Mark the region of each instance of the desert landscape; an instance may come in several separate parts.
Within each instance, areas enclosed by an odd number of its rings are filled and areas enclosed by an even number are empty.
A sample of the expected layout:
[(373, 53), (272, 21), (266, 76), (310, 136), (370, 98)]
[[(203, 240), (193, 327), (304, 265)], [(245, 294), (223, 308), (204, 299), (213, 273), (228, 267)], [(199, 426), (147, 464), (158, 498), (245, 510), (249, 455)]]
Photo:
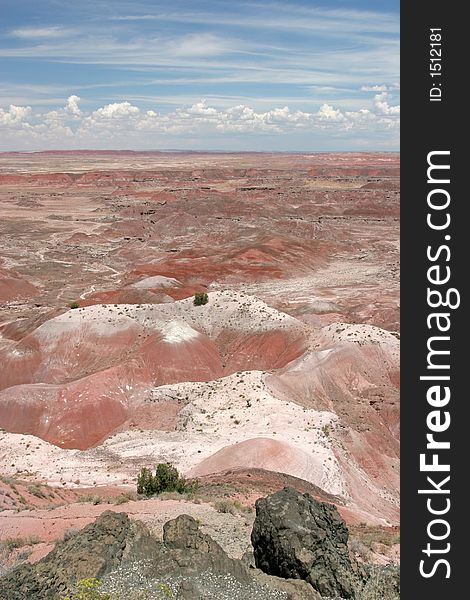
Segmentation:
[[(250, 544), (255, 500), (287, 486), (334, 504), (350, 529), (352, 550), (358, 558), (385, 565), (399, 561), (399, 155), (395, 153), (246, 153), (53, 151), (0, 154), (0, 523), (2, 571), (46, 556), (56, 541), (91, 522), (107, 510), (126, 513), (161, 537), (164, 523), (183, 514), (192, 515), (232, 558), (240, 559)], [(144, 498), (135, 493), (139, 470), (168, 462), (199, 485), (193, 495)], [(208, 304), (195, 306), (195, 293), (208, 293)]]

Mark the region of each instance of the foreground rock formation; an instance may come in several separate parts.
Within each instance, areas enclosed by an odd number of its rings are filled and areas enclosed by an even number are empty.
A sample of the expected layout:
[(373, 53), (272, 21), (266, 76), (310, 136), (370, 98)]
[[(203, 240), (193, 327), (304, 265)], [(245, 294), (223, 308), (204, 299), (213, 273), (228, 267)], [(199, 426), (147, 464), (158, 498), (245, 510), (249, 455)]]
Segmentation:
[(150, 598), (160, 598), (159, 591), (166, 589), (180, 599), (203, 600), (262, 599), (320, 600), (324, 598), (337, 598), (367, 600), (371, 592), (388, 600), (398, 600), (399, 594), (396, 571), (384, 569), (372, 572), (366, 567), (359, 567), (349, 555), (347, 544), (348, 530), (333, 506), (315, 500), (307, 494), (302, 495), (290, 488), (285, 489), (259, 501), (252, 536), (254, 559), (257, 569), (252, 565), (248, 553), (244, 560), (231, 559), (218, 543), (201, 531), (197, 522), (190, 515), (181, 515), (165, 524), (162, 542), (158, 541), (142, 523), (133, 521), (124, 513), (105, 511), (95, 521), (56, 545), (53, 551), (34, 565), (20, 566), (0, 579), (0, 595), (11, 600), (55, 600), (73, 590), (76, 583), (87, 578), (103, 579), (104, 587), (114, 594), (123, 594), (128, 598), (137, 598), (137, 592), (147, 592)]
[(355, 596), (353, 584), (354, 578), (358, 577), (357, 569), (353, 569), (347, 544), (348, 540), (348, 530), (334, 506), (318, 502), (307, 494), (301, 495), (290, 487), (266, 498), (260, 499), (256, 502), (256, 515), (252, 535), (255, 562), (257, 567), (269, 574), (288, 578), (305, 580), (324, 597), (340, 596), (346, 598), (351, 598)]
[[(263, 599), (288, 597), (283, 588), (289, 589), (289, 582), (278, 583), (276, 579), (269, 580), (262, 577), (259, 582), (242, 561), (229, 558), (219, 545), (206, 534), (201, 533), (195, 519), (184, 514), (165, 524), (163, 543), (159, 542), (149, 534), (148, 529), (140, 523), (130, 521), (126, 514), (107, 511), (69, 540), (59, 543), (51, 553), (33, 566), (21, 567), (0, 579), (0, 593), (10, 600), (55, 600), (73, 590), (75, 582), (88, 578), (103, 579), (107, 588), (131, 595), (146, 590), (156, 598), (162, 585), (174, 590), (176, 597), (194, 600), (216, 598), (222, 600), (232, 598)], [(294, 593), (304, 587), (293, 583), (291, 587)], [(135, 586), (143, 581), (144, 589)]]

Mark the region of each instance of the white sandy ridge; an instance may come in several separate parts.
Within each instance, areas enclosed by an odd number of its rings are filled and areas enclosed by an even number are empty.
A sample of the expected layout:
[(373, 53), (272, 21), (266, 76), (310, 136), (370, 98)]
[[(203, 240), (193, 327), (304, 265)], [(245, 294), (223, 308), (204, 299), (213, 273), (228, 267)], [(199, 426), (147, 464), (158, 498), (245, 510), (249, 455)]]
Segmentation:
[(79, 480), (81, 485), (130, 483), (134, 481), (139, 468), (166, 461), (172, 462), (184, 473), (188, 473), (204, 460), (223, 448), (243, 441), (258, 438), (268, 438), (284, 442), (300, 455), (309, 458), (288, 469), (287, 473), (305, 479), (332, 493), (347, 496), (346, 488), (329, 439), (321, 429), (337, 420), (335, 414), (307, 409), (273, 397), (264, 385), (264, 373), (256, 371), (235, 374), (215, 381), (203, 383), (181, 383), (155, 389), (152, 396), (156, 402), (159, 396), (190, 397), (190, 402), (181, 412), (177, 431), (128, 431), (115, 435), (96, 448), (85, 451), (60, 449), (32, 436), (6, 433), (0, 433), (0, 469), (7, 474), (34, 473), (51, 484), (73, 486), (74, 481)]

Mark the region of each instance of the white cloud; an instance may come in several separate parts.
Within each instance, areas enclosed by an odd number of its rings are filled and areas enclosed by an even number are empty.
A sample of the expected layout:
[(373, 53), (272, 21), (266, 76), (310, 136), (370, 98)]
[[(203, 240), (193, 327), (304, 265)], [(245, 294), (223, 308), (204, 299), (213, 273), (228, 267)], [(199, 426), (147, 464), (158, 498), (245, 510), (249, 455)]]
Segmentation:
[(269, 110), (258, 110), (246, 104), (239, 104), (232, 106), (214, 106), (203, 100), (165, 112), (151, 109), (143, 110), (128, 101), (110, 103), (91, 111), (80, 110), (80, 98), (75, 95), (69, 96), (63, 107), (43, 113), (31, 108), (12, 105), (7, 109), (0, 109), (0, 142), (2, 149), (85, 148), (122, 148), (175, 147), (184, 148), (189, 138), (194, 147), (207, 148), (210, 139), (214, 149), (218, 143), (230, 144), (232, 137), (242, 134), (247, 142), (251, 139), (262, 144), (262, 138), (272, 136), (280, 140), (325, 133), (325, 129), (333, 135), (349, 137), (354, 142), (353, 132), (358, 131), (364, 136), (387, 136), (386, 132), (396, 128), (399, 122), (399, 107), (390, 105), (387, 91), (375, 95), (369, 106), (353, 111), (346, 111), (324, 102), (316, 112), (293, 110), (287, 106), (275, 107)]
[(79, 107), (80, 98), (76, 95), (72, 95), (68, 97), (66, 105), (66, 109), (72, 114), (76, 116), (78, 116), (82, 113)]
[(338, 122), (343, 121), (345, 117), (339, 109), (334, 109), (331, 105), (324, 103), (320, 108), (317, 114), (318, 119), (322, 121), (327, 121)]
[(388, 90), (388, 87), (383, 84), (381, 85), (364, 86), (360, 87), (361, 91), (367, 91), (384, 92)]
[(392, 116), (393, 115), (400, 115), (400, 106), (398, 105), (391, 106), (388, 101), (390, 98), (390, 94), (386, 92), (383, 92), (374, 96), (374, 104), (378, 112), (384, 115)]
[(167, 51), (177, 57), (208, 56), (213, 56), (225, 53), (231, 47), (227, 45), (227, 41), (213, 34), (205, 33), (199, 34), (191, 34), (169, 42), (167, 45)]
[(30, 40), (37, 40), (61, 38), (71, 34), (71, 30), (60, 27), (22, 27), (9, 32), (11, 36), (21, 39)]
[(108, 104), (103, 107), (96, 110), (92, 113), (91, 118), (95, 120), (106, 119), (119, 119), (137, 115), (140, 111), (138, 107), (131, 105), (128, 101), (124, 101), (126, 102)]
[(30, 116), (32, 112), (32, 108), (28, 106), (22, 107), (23, 106), (10, 105), (8, 110), (0, 109), (0, 125), (7, 126), (22, 125), (26, 119)]
[(370, 11), (338, 8), (337, 9), (314, 7), (310, 8), (293, 3), (269, 2), (246, 2), (239, 5), (233, 3), (234, 10), (227, 9), (222, 11), (212, 12), (205, 12), (201, 9), (196, 10), (160, 11), (156, 9), (154, 13), (111, 16), (110, 20), (127, 21), (149, 21), (212, 25), (233, 27), (238, 26), (263, 29), (288, 30), (298, 33), (303, 31), (314, 32), (324, 35), (327, 31), (331, 36), (335, 33), (340, 36), (346, 33), (356, 33), (364, 31), (364, 23), (367, 23), (367, 31), (373, 33), (399, 33), (399, 20), (395, 14), (378, 11)]
[(216, 115), (217, 111), (215, 108), (207, 106), (206, 100), (201, 100), (201, 101), (191, 106), (187, 111), (189, 114), (198, 115)]

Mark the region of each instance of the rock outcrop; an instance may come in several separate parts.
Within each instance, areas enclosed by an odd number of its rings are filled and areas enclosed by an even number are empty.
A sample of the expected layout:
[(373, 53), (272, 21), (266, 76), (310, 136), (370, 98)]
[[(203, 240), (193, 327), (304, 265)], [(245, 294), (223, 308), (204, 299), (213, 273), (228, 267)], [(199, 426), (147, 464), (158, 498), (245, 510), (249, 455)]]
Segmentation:
[(103, 582), (102, 590), (110, 593), (112, 598), (140, 599), (143, 591), (152, 600), (160, 599), (164, 590), (178, 600), (320, 600), (325, 598), (365, 600), (378, 597), (384, 600), (399, 600), (398, 570), (394, 567), (359, 566), (350, 559), (347, 546), (348, 530), (334, 506), (317, 501), (307, 494), (301, 494), (290, 488), (285, 489), (257, 502), (257, 514), (252, 534), (253, 552), (247, 551), (242, 560), (231, 558), (218, 543), (200, 529), (197, 521), (189, 515), (180, 515), (163, 526), (163, 542), (153, 536), (144, 523), (130, 520), (126, 514), (106, 511), (74, 535), (57, 543), (53, 551), (36, 563), (19, 566), (0, 578), (0, 600), (59, 600), (74, 590), (76, 582), (95, 577)]
[(108, 590), (113, 598), (140, 599), (142, 590), (149, 594), (149, 598), (161, 598), (161, 590), (172, 590), (173, 597), (183, 600), (299, 600), (304, 599), (319, 600), (318, 595), (311, 595), (304, 582), (291, 582), (267, 576), (254, 569), (250, 569), (240, 560), (233, 559), (209, 536), (201, 532), (196, 521), (188, 515), (181, 515), (165, 524), (163, 543), (152, 536), (146, 526), (140, 522), (131, 521), (126, 514), (106, 511), (91, 524), (86, 526), (71, 538), (58, 543), (52, 552), (35, 564), (22, 565), (0, 578), (0, 599), (5, 600), (57, 600), (73, 590), (76, 582), (86, 578), (97, 578), (103, 581), (103, 591)]
[(284, 489), (256, 502), (256, 517), (251, 535), (256, 566), (266, 573), (280, 577), (305, 580), (324, 597), (356, 598), (354, 583), (357, 576), (355, 567), (350, 558), (347, 544), (348, 540), (348, 531), (335, 506), (317, 501), (308, 494), (301, 494), (291, 488)]
[(101, 578), (124, 562), (154, 553), (158, 543), (150, 534), (146, 527), (140, 522), (131, 521), (125, 513), (117, 513), (105, 510), (97, 519), (71, 538), (57, 543), (53, 551), (35, 564), (22, 565), (0, 579), (0, 598), (11, 600), (55, 600), (68, 592), (77, 581), (90, 577)]
[[(169, 521), (164, 525), (163, 538), (165, 548), (170, 551), (165, 554), (170, 557), (172, 564), (168, 565), (171, 571), (184, 570), (187, 574), (207, 571), (232, 575), (238, 582), (249, 583), (251, 578), (246, 567), (241, 561), (230, 558), (217, 542), (208, 535), (200, 531), (198, 523), (193, 517), (183, 514), (174, 519)], [(155, 564), (155, 572), (162, 575), (168, 572), (161, 555)]]

